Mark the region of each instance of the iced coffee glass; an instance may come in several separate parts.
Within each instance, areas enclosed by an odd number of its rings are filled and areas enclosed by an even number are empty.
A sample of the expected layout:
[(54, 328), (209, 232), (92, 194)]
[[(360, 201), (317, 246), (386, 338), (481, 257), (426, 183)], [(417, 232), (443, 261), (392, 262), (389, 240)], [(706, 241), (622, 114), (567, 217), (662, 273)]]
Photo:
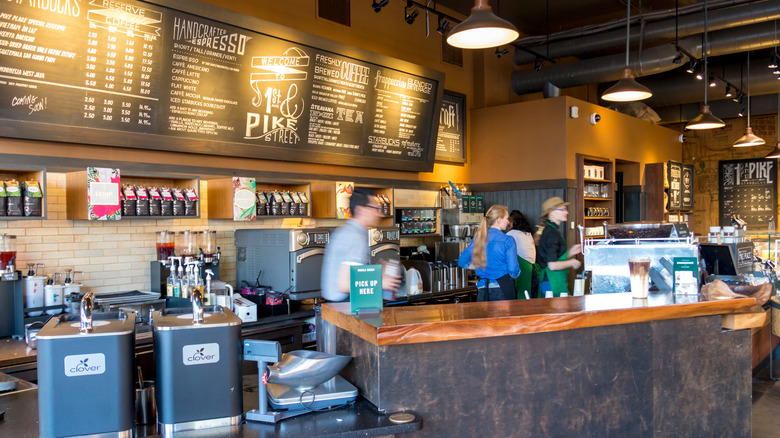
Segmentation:
[(649, 257), (633, 257), (628, 259), (630, 274), (630, 284), (632, 296), (634, 298), (644, 299), (648, 297), (649, 281), (649, 273), (651, 261)]

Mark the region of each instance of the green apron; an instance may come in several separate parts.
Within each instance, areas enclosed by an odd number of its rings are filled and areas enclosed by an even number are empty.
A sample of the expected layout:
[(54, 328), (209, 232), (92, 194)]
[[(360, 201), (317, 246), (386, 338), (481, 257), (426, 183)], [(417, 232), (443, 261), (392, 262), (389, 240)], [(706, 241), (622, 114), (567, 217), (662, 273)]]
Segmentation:
[(520, 275), (515, 280), (515, 287), (517, 294), (517, 299), (526, 299), (525, 291), (527, 291), (531, 299), (536, 295), (532, 289), (532, 277), (534, 265), (518, 255), (518, 261), (520, 268)]
[[(544, 270), (545, 275), (550, 284), (550, 287), (555, 297), (559, 297), (561, 293), (569, 293), (568, 286), (568, 269), (559, 270), (555, 271), (550, 269), (548, 265)], [(561, 255), (557, 261), (564, 262), (568, 260), (568, 250)], [(557, 231), (557, 226), (548, 221), (546, 225), (553, 226)], [(564, 243), (567, 241), (562, 237)]]

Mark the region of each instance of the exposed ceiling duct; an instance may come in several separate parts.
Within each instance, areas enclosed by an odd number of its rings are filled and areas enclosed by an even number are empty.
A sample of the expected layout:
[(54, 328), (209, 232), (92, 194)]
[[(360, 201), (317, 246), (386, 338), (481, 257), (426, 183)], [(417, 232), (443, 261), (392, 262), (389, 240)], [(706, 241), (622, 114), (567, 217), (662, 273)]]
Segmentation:
[[(512, 89), (517, 95), (541, 91), (544, 83), (549, 82), (560, 88), (565, 88), (587, 84), (607, 82), (619, 79), (621, 69), (625, 66), (625, 54), (618, 54), (562, 64), (552, 65), (537, 71), (533, 69), (517, 71), (512, 74)], [(773, 22), (765, 22), (756, 24), (723, 30), (711, 33), (709, 47), (709, 56), (718, 56), (773, 47), (779, 43), (775, 38), (775, 26)], [(633, 53), (629, 65), (637, 77), (658, 74), (672, 70), (685, 64), (676, 64), (672, 62), (677, 53), (673, 44), (663, 44), (658, 46), (647, 48), (639, 54)], [(702, 55), (701, 40), (699, 34), (679, 40), (679, 46), (699, 59)], [(654, 88), (654, 94), (659, 94)], [(780, 5), (777, 0), (775, 4)]]
[[(539, 41), (539, 37), (521, 39), (515, 42), (516, 46), (526, 47), (549, 58), (558, 58), (570, 56), (582, 57), (609, 50), (616, 50), (625, 46), (625, 32), (622, 28), (586, 35), (575, 35), (564, 37), (550, 43), (534, 46), (529, 43)], [(709, 12), (708, 27), (710, 32), (764, 22), (772, 21), (780, 18), (780, 1), (764, 1), (761, 2), (723, 8)], [(672, 18), (653, 22), (647, 21), (645, 17), (639, 17), (646, 21), (644, 26), (634, 25), (631, 30), (631, 45), (638, 45), (641, 40), (644, 45), (655, 45), (672, 42), (675, 38), (675, 19), (672, 11)], [(704, 14), (701, 12), (679, 16), (679, 39), (703, 33)], [(522, 50), (516, 50), (514, 57), (515, 65), (521, 65), (535, 62), (535, 55)], [(550, 39), (556, 39), (556, 35), (551, 35)], [(700, 10), (702, 6), (696, 5), (695, 8)]]

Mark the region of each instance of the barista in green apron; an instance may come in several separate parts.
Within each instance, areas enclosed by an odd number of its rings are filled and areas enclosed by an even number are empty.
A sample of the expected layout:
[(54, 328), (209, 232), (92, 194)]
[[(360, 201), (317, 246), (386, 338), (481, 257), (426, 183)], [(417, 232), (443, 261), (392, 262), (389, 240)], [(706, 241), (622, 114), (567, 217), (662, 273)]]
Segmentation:
[(563, 293), (569, 293), (568, 286), (568, 269), (576, 269), (580, 268), (580, 262), (572, 257), (580, 254), (580, 244), (568, 248), (565, 239), (560, 230), (562, 224), (567, 224), (568, 214), (567, 204), (559, 197), (554, 197), (545, 201), (542, 206), (543, 213), (541, 221), (544, 225), (537, 249), (537, 262), (543, 270), (540, 289), (540, 296), (544, 297), (546, 291), (552, 291), (554, 296), (558, 297)]

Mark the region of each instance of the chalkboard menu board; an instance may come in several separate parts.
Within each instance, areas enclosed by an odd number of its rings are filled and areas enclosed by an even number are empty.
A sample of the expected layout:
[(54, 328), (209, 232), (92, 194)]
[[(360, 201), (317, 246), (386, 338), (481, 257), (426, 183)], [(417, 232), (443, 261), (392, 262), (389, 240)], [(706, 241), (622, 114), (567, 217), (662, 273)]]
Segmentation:
[(439, 116), (439, 126), (436, 147), (436, 152), (435, 157), (436, 161), (466, 163), (466, 158), (465, 132), (466, 126), (465, 120), (466, 108), (466, 96), (445, 89)]
[(777, 203), (777, 161), (773, 159), (747, 159), (741, 160), (719, 161), (719, 226), (730, 226), (733, 215), (739, 215), (747, 224), (749, 229), (766, 229), (769, 220), (775, 216)]
[(237, 156), (422, 171), (432, 169), (444, 74), (371, 52), (364, 51), (202, 3), (165, 0), (155, 2), (86, 0), (51, 2), (7, 1), (0, 12), (0, 136)]
[(693, 166), (673, 161), (667, 161), (667, 172), (668, 200), (667, 211), (689, 211), (693, 210)]

